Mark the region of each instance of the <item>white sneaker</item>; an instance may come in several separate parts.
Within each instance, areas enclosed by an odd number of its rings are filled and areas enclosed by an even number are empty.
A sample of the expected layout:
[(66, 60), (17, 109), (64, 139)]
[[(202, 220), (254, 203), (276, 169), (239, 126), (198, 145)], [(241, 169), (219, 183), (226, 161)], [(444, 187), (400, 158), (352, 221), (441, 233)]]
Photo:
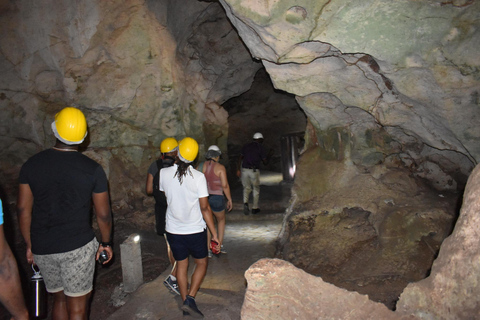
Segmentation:
[(221, 249), (220, 252), (224, 254), (228, 253), (227, 252), (223, 245), (221, 245)]

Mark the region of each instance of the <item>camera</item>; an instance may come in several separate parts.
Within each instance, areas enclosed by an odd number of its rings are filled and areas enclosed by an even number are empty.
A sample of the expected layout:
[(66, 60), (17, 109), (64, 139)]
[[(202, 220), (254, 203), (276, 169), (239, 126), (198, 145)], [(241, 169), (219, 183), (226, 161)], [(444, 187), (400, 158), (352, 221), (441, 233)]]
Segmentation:
[(106, 251), (107, 250), (104, 250), (100, 253), (98, 261), (101, 265), (102, 264), (106, 261), (108, 260), (108, 255)]

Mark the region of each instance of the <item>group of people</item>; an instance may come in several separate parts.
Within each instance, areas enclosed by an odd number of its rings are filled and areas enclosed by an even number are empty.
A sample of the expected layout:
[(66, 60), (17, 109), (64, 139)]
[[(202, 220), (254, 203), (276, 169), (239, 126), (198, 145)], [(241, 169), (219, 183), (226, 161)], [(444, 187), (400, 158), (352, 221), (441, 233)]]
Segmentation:
[[(198, 309), (195, 302), (195, 296), (205, 276), (208, 264), (207, 257), (212, 257), (212, 250), (225, 253), (223, 242), (225, 231), (225, 210), (231, 211), (233, 205), (225, 167), (218, 162), (221, 156), (221, 150), (215, 145), (210, 146), (205, 155), (206, 161), (202, 162), (195, 168), (190, 164), (196, 159), (198, 152), (198, 143), (193, 139), (189, 137), (177, 142), (172, 136), (163, 140), (160, 146), (161, 158), (153, 162), (148, 169), (146, 184), (146, 194), (154, 196), (155, 200), (156, 233), (165, 237), (169, 259), (172, 265), (172, 270), (169, 275), (164, 281), (164, 285), (173, 293), (180, 295), (185, 303), (182, 307), (184, 312), (201, 317), (202, 313)], [(189, 290), (187, 277), (188, 265), (188, 259), (190, 255), (194, 258), (195, 268)], [(216, 245), (212, 245), (212, 239)]]
[[(26, 246), (26, 255), (28, 263), (37, 265), (43, 276), (47, 291), (54, 296), (52, 315), (53, 319), (87, 319), (89, 299), (93, 288), (93, 279), (95, 264), (101, 253), (108, 255), (103, 264), (109, 263), (113, 257), (112, 242), (112, 218), (109, 201), (107, 178), (101, 164), (78, 152), (78, 148), (87, 135), (87, 123), (84, 115), (78, 108), (68, 107), (57, 113), (51, 127), (56, 139), (55, 146), (33, 156), (22, 166), (19, 177), (19, 190), (17, 202), (18, 221)], [(193, 138), (187, 137), (179, 141), (170, 136), (160, 144), (161, 158), (151, 164), (148, 170), (146, 185), (146, 193), (155, 197), (155, 228), (157, 233), (165, 238), (167, 245), (167, 253), (172, 266), (171, 274), (163, 282), (173, 293), (180, 295), (183, 301), (182, 311), (200, 319), (204, 316), (195, 303), (195, 297), (207, 272), (208, 260), (212, 253), (227, 252), (223, 245), (225, 233), (225, 213), (232, 210), (233, 205), (225, 167), (218, 162), (222, 154), (217, 145), (209, 146), (204, 159), (195, 169), (192, 165), (199, 152), (199, 145)], [(3, 283), (0, 299), (15, 319), (29, 319), (21, 291), (16, 263), (3, 235), (3, 218), (0, 222), (0, 287)], [(252, 213), (258, 213), (259, 181), (259, 161), (268, 162), (268, 157), (262, 147), (263, 136), (256, 132), (253, 143), (244, 147), (239, 167), (244, 187), (244, 205), (247, 215), (249, 194), (253, 190), (253, 204)], [(101, 238), (98, 242), (90, 223), (90, 213), (92, 202)], [(189, 284), (188, 277), (189, 256), (193, 256), (195, 268)]]

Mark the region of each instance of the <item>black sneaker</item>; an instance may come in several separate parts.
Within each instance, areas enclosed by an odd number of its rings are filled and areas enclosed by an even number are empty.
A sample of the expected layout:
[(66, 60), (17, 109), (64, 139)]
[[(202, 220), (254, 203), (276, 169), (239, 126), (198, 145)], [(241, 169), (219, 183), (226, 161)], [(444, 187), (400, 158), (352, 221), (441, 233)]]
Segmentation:
[(163, 283), (168, 290), (172, 293), (177, 295), (181, 295), (180, 294), (177, 282), (176, 280), (172, 280), (172, 279), (169, 274), (169, 276), (163, 281)]
[(191, 296), (187, 295), (185, 300), (181, 308), (184, 311), (188, 312), (192, 317), (202, 319), (204, 318), (204, 316), (197, 307), (195, 302), (195, 298)]
[(245, 215), (249, 215), (250, 211), (249, 213), (249, 208), (248, 203), (244, 203), (244, 213)]
[(252, 209), (252, 214), (256, 214), (260, 212), (260, 209), (258, 208), (254, 209)]

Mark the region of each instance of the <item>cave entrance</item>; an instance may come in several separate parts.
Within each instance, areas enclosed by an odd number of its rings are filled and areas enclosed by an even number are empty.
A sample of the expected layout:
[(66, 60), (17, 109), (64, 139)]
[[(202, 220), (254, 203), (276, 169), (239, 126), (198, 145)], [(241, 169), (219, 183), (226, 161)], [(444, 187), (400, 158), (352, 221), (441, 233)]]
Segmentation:
[[(261, 170), (279, 174), (283, 178), (284, 165), (291, 165), (292, 160), (282, 160), (282, 155), (293, 150), (282, 150), (282, 148), (290, 148), (292, 143), (288, 144), (281, 141), (289, 138), (284, 137), (292, 136), (301, 143), (306, 126), (307, 119), (297, 102), (294, 95), (275, 89), (266, 70), (262, 68), (257, 71), (250, 89), (246, 92), (225, 102), (222, 107), (228, 112), (228, 149), (230, 174), (235, 175), (236, 165), (243, 145), (251, 141), (255, 132), (261, 132), (264, 137), (264, 146), (266, 150), (273, 149), (273, 155), (268, 165)], [(298, 153), (293, 158), (298, 159)]]
[(273, 148), (273, 155), (270, 160), (269, 164), (260, 168), (261, 175), (260, 206), (263, 213), (275, 213), (284, 212), (288, 205), (291, 195), (291, 188), (293, 177), (285, 179), (284, 172), (291, 172), (290, 168), (295, 164), (299, 154), (299, 146), (303, 146), (303, 138), (307, 122), (306, 116), (298, 104), (294, 95), (275, 89), (268, 74), (265, 69), (261, 67), (256, 73), (250, 89), (244, 93), (225, 102), (222, 107), (228, 112), (228, 138), (227, 142), (228, 156), (228, 174), (234, 205), (243, 206), (243, 195), (241, 181), (236, 175), (237, 164), (243, 145), (252, 141), (254, 133), (261, 132), (264, 137), (263, 145), (267, 152)]

